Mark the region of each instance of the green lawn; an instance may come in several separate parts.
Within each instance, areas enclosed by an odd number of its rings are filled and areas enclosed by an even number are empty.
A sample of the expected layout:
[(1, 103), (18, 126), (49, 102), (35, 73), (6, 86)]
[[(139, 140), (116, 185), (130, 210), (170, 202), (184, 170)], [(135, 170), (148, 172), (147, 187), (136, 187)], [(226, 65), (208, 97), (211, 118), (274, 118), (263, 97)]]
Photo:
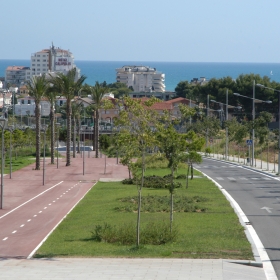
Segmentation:
[[(157, 257), (180, 258), (215, 258), (238, 259), (253, 259), (251, 247), (244, 234), (244, 230), (229, 203), (215, 185), (206, 178), (202, 177), (190, 180), (188, 189), (185, 188), (185, 180), (180, 180), (184, 187), (176, 190), (175, 197), (186, 196), (190, 197), (197, 196), (203, 197), (206, 201), (198, 202), (200, 208), (206, 209), (206, 212), (174, 212), (174, 225), (179, 229), (179, 235), (176, 242), (159, 245), (145, 245), (137, 248), (133, 245), (129, 246), (92, 241), (91, 234), (97, 224), (102, 226), (105, 222), (112, 225), (117, 225), (130, 222), (136, 228), (136, 211), (124, 212), (116, 211), (116, 207), (122, 208), (126, 202), (120, 202), (124, 198), (137, 196), (136, 186), (119, 183), (98, 183), (92, 189), (50, 236), (42, 246), (37, 251), (35, 257), (73, 256), (90, 257)], [(141, 212), (141, 224), (143, 225), (150, 221), (164, 221), (169, 222), (169, 212), (151, 212)], [(143, 189), (142, 196), (169, 196), (168, 190), (162, 189)], [(148, 175), (168, 174), (168, 170), (154, 170), (147, 170)], [(194, 175), (201, 175), (197, 171)]]

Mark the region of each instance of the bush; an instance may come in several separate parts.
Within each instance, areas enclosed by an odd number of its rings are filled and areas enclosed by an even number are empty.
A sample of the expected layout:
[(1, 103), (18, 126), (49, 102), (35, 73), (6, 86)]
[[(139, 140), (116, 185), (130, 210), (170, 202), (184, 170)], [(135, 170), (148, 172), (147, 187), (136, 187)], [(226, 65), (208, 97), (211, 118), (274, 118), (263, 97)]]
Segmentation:
[(180, 174), (175, 178), (178, 179), (186, 179), (186, 174)]
[[(94, 231), (92, 231), (92, 240), (99, 242), (116, 243), (124, 245), (133, 245), (136, 241), (136, 229), (135, 225), (131, 223), (119, 225), (118, 226), (114, 225), (113, 226), (106, 223), (102, 225), (96, 225)], [(142, 244), (159, 245), (174, 241), (175, 241), (178, 235), (178, 229), (175, 225), (173, 228), (172, 233), (170, 233), (170, 227), (169, 223), (163, 222), (151, 222), (141, 227), (140, 234)]]
[[(200, 196), (188, 197), (182, 195), (180, 196), (174, 196), (174, 212), (206, 212), (207, 208), (202, 204), (208, 201), (208, 199)], [(150, 213), (157, 212), (170, 212), (170, 195), (163, 196), (153, 195), (148, 195), (146, 196), (142, 196), (142, 200), (141, 211)], [(126, 197), (121, 199), (122, 205), (114, 208), (115, 211), (122, 212), (136, 212), (138, 208), (138, 197), (136, 196), (131, 197)]]
[(134, 183), (133, 179), (124, 179), (122, 182), (122, 184), (126, 184), (131, 185), (129, 184), (134, 184)]

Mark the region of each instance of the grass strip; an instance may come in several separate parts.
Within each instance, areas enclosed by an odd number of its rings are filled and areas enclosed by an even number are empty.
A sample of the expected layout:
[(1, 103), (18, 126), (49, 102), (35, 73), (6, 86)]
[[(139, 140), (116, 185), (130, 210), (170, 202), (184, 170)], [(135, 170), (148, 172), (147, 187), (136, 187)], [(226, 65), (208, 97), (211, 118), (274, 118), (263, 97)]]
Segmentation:
[[(97, 225), (109, 224), (115, 226), (130, 222), (135, 229), (136, 236), (136, 211), (119, 211), (115, 209), (122, 208), (126, 202), (122, 202), (123, 198), (137, 196), (136, 186), (130, 185), (124, 185), (118, 182), (103, 183), (99, 182), (94, 187), (57, 228), (37, 251), (34, 257), (138, 257), (155, 258), (159, 257), (176, 258), (213, 258), (236, 259), (253, 259), (251, 246), (246, 238), (244, 230), (229, 203), (216, 186), (197, 171), (194, 175), (203, 176), (189, 181), (189, 188), (176, 189), (175, 196), (204, 197), (202, 201), (197, 203), (207, 211), (179, 212), (174, 212), (174, 224), (178, 228), (179, 236), (175, 242), (162, 245), (143, 245), (138, 248), (133, 245), (112, 244), (94, 241), (91, 233)], [(162, 221), (169, 222), (169, 211), (157, 212), (156, 206), (150, 205), (151, 210), (141, 213), (141, 225), (156, 221)], [(143, 189), (142, 196), (168, 196), (169, 192), (165, 189)], [(169, 173), (168, 169), (148, 169), (146, 175), (164, 175)], [(177, 180), (185, 186), (185, 180)], [(178, 174), (182, 174), (184, 170), (179, 170)]]

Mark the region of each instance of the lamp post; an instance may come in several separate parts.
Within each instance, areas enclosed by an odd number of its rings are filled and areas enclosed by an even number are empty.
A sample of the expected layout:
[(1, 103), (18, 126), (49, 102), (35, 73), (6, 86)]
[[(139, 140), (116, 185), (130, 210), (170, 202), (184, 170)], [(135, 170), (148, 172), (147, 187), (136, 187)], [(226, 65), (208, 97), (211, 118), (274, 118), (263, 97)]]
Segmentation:
[(270, 104), (273, 102), (271, 101), (266, 101), (258, 99), (255, 98), (255, 79), (253, 82), (253, 98), (239, 94), (240, 93), (233, 93), (234, 95), (246, 98), (251, 99), (253, 103), (252, 106), (252, 118), (253, 122), (252, 135), (252, 154), (251, 158), (252, 158), (251, 166), (255, 165), (254, 164), (254, 158), (255, 146), (254, 142), (255, 134), (254, 124), (255, 118), (255, 103), (266, 103)]
[(10, 180), (12, 177), (12, 135), (14, 128), (13, 124), (12, 126), (9, 126), (10, 138)]
[(0, 118), (0, 127), (2, 131), (2, 137), (1, 154), (1, 202), (0, 209), (3, 209), (3, 200), (4, 182), (3, 178), (4, 174), (4, 130), (6, 126), (7, 120), (4, 118)]
[(57, 170), (58, 168), (59, 163), (58, 160), (58, 149), (59, 135), (59, 131), (60, 123), (56, 123), (57, 131)]
[(278, 92), (278, 176), (280, 176), (280, 90), (272, 89), (274, 88), (267, 87), (261, 84), (255, 84), (259, 87), (275, 91), (276, 92)]
[(45, 150), (46, 134), (46, 130), (47, 126), (45, 124), (42, 128), (42, 130), (44, 134), (44, 139), (43, 146), (44, 144), (43, 153), (43, 186), (45, 183)]
[[(209, 118), (209, 94), (207, 94), (207, 122)], [(206, 134), (206, 148), (208, 148), (208, 141), (209, 139), (208, 138), (209, 130), (207, 125)]]
[[(216, 102), (218, 101), (212, 100), (211, 101), (211, 102), (218, 103), (222, 107), (221, 105), (225, 105), (226, 107), (226, 121), (228, 121), (228, 108), (234, 108), (241, 109), (241, 107), (240, 106), (236, 106), (228, 105), (228, 90), (227, 88), (226, 95), (226, 103)], [(226, 125), (226, 142), (225, 155), (225, 159), (228, 160), (228, 141), (229, 143), (228, 138), (229, 138), (228, 135), (228, 128)]]

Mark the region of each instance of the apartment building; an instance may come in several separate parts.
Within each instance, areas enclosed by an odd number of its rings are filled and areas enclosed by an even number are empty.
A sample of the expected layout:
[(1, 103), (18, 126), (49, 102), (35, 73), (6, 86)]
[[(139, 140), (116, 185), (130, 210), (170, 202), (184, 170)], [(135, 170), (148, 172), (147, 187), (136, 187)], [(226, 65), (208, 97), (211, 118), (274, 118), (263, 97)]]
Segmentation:
[(26, 80), (30, 80), (31, 76), (30, 75), (30, 68), (25, 66), (9, 66), (6, 68), (5, 77), (5, 81), (6, 87), (10, 87), (11, 86), (16, 87), (20, 87), (20, 85), (24, 84)]
[(74, 62), (74, 57), (72, 53), (68, 50), (64, 50), (56, 46), (55, 48), (53, 44), (49, 49), (44, 49), (35, 53), (31, 54), (30, 67), (24, 66), (8, 66), (6, 70), (5, 80), (6, 88), (8, 84), (10, 85), (19, 87), (31, 79), (32, 76), (37, 76), (42, 74), (51, 73), (61, 73), (66, 74), (70, 69), (76, 68), (77, 70), (77, 80), (80, 76), (80, 70), (76, 66)]
[(135, 66), (127, 65), (116, 69), (116, 80), (127, 85), (127, 87), (132, 87), (135, 92), (165, 92), (165, 74), (157, 71), (156, 68), (152, 68), (147, 66)]

